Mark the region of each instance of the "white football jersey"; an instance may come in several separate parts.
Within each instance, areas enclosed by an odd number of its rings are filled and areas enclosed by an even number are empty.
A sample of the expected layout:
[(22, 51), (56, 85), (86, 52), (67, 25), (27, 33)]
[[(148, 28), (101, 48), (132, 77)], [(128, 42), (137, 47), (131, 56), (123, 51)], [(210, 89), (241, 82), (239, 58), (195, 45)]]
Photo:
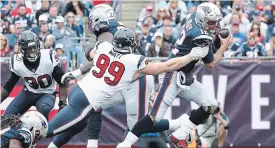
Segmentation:
[(99, 93), (102, 97), (106, 94), (107, 95), (115, 94), (118, 91), (123, 89), (129, 85), (133, 80), (133, 75), (138, 71), (146, 67), (147, 62), (145, 57), (141, 55), (133, 54), (127, 54), (123, 55), (113, 51), (113, 45), (108, 42), (98, 42), (95, 47), (95, 55), (93, 59), (93, 63), (94, 65), (90, 71), (82, 80), (78, 82), (78, 84), (85, 94), (88, 99), (99, 96)]
[(60, 61), (55, 51), (54, 50), (46, 49), (41, 49), (40, 61), (39, 65), (37, 69), (29, 69), (24, 65), (22, 54), (14, 54), (10, 61), (10, 70), (23, 79), (25, 83), (26, 88), (31, 92), (40, 94), (43, 93), (53, 93), (56, 89), (56, 81), (53, 79), (52, 74), (53, 71), (55, 66), (58, 65), (59, 61)]

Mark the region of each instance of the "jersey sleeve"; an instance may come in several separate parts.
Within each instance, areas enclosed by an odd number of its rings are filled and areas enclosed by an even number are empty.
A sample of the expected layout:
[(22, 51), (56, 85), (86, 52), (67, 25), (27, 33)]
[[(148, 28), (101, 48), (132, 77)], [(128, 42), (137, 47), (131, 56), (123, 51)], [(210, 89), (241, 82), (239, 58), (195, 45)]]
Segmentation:
[(15, 65), (14, 57), (16, 55), (14, 55), (12, 56), (11, 57), (9, 63), (9, 68), (11, 72), (17, 74), (15, 68), (14, 64)]
[(214, 61), (214, 56), (213, 49), (214, 51), (213, 46), (213, 45), (212, 43), (209, 47), (209, 50), (207, 55), (203, 58), (202, 57), (202, 62), (203, 60), (204, 64), (208, 64)]
[(141, 55), (138, 61), (137, 68), (137, 70), (139, 70), (143, 69), (147, 66), (148, 62), (147, 58), (145, 56)]
[(95, 53), (105, 53), (109, 52), (109, 50), (113, 48), (113, 45), (110, 43), (106, 41), (100, 41), (96, 42), (96, 44), (94, 48)]
[(60, 60), (56, 52), (57, 51), (51, 50), (50, 51), (50, 58), (53, 64), (53, 67), (57, 66), (60, 62)]

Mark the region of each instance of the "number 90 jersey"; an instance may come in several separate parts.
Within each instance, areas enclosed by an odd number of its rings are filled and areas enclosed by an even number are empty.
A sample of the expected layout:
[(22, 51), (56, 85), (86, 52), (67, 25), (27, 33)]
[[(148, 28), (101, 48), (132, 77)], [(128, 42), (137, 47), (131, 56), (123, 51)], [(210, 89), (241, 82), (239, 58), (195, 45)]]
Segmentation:
[(147, 62), (145, 57), (141, 55), (131, 54), (121, 54), (113, 51), (113, 45), (108, 42), (98, 42), (95, 47), (95, 55), (93, 58), (93, 63), (94, 65), (90, 71), (82, 80), (78, 82), (78, 84), (85, 94), (87, 98), (100, 97), (99, 94), (103, 95), (106, 94), (111, 94), (115, 93), (120, 90), (124, 89), (127, 85), (133, 81), (133, 75), (138, 71), (146, 67)]
[(10, 61), (10, 68), (11, 72), (12, 72), (24, 79), (25, 84), (25, 87), (30, 91), (34, 93), (40, 94), (43, 93), (53, 93), (56, 89), (56, 82), (52, 77), (52, 73), (54, 69), (55, 66), (59, 64), (59, 59), (55, 51), (47, 49), (43, 49), (39, 52), (41, 52), (39, 65), (36, 70), (34, 69), (28, 69), (24, 63), (22, 58), (18, 58), (23, 55), (19, 54), (14, 54)]

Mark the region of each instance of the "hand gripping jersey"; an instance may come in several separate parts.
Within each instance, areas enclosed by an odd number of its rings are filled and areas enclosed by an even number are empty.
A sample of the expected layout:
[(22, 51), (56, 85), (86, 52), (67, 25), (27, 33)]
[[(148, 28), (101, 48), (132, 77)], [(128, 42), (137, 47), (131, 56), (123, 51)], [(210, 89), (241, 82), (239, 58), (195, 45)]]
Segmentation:
[(36, 70), (34, 69), (28, 69), (24, 63), (22, 58), (20, 58), (21, 54), (14, 54), (10, 61), (10, 70), (17, 75), (21, 77), (22, 77), (25, 82), (25, 85), (28, 90), (34, 93), (39, 93), (37, 94), (46, 93), (52, 93), (55, 91), (56, 87), (56, 82), (57, 81), (53, 80), (52, 73), (54, 69), (55, 66), (58, 65), (59, 61), (60, 61), (55, 51), (47, 49), (43, 49), (40, 51), (41, 55), (38, 68)]
[(113, 45), (108, 42), (98, 42), (95, 47), (95, 55), (93, 61), (94, 66), (86, 76), (80, 81), (78, 83), (80, 87), (83, 91), (88, 99), (98, 96), (98, 97), (113, 94), (120, 90), (124, 89), (130, 83), (133, 81), (133, 75), (138, 71), (146, 67), (147, 62), (145, 57), (141, 55), (132, 54), (128, 54), (124, 55), (113, 51)]

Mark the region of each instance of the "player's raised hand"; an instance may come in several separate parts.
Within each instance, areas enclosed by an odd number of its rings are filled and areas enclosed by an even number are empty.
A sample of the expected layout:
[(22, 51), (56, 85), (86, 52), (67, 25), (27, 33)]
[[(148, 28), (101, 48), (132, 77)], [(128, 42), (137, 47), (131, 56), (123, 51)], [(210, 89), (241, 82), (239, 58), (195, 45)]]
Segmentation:
[(233, 41), (233, 37), (231, 33), (225, 38), (221, 37), (221, 35), (219, 35), (220, 41), (221, 41), (221, 45), (225, 47), (226, 48), (227, 48), (231, 45)]
[(63, 84), (67, 84), (69, 81), (74, 79), (77, 78), (77, 77), (82, 75), (81, 71), (79, 70), (81, 69), (77, 69), (77, 70), (70, 72), (65, 73), (62, 77), (61, 79), (61, 83)]
[(203, 47), (196, 47), (192, 48), (191, 53), (190, 51), (190, 56), (191, 56), (193, 60), (197, 60), (203, 58), (207, 55), (209, 51), (209, 47), (207, 46)]

